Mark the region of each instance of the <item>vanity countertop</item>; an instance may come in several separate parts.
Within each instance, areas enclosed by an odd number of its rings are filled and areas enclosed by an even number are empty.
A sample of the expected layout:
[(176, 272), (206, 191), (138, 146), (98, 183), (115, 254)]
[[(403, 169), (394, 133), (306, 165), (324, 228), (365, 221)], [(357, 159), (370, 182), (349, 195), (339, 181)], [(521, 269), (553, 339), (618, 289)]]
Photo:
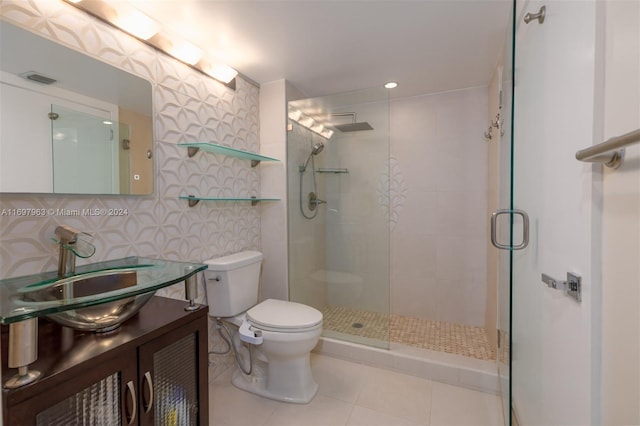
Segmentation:
[[(54, 313), (96, 305), (150, 292), (178, 283), (208, 268), (205, 264), (163, 260), (140, 257), (128, 257), (119, 259), (78, 266), (74, 275), (63, 278), (58, 277), (55, 271), (0, 280), (0, 324), (8, 324)], [(84, 279), (113, 276), (121, 273), (135, 273), (136, 279), (132, 285), (96, 294), (72, 294), (58, 300), (34, 301), (28, 295), (43, 291), (65, 291), (65, 286)]]

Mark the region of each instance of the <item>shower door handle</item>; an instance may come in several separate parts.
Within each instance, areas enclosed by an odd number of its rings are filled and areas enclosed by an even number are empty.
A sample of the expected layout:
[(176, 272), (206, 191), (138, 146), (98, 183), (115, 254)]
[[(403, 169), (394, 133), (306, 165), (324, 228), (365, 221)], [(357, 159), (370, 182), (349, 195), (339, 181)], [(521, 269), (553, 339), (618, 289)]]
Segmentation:
[[(502, 210), (498, 210), (493, 213), (491, 219), (491, 241), (494, 246), (499, 249), (510, 250), (520, 250), (526, 248), (529, 242), (529, 218), (526, 212), (522, 210), (516, 210), (504, 209)], [(497, 241), (497, 219), (499, 216), (505, 214), (521, 216), (523, 221), (523, 235), (522, 242), (519, 244), (514, 246), (502, 244)]]

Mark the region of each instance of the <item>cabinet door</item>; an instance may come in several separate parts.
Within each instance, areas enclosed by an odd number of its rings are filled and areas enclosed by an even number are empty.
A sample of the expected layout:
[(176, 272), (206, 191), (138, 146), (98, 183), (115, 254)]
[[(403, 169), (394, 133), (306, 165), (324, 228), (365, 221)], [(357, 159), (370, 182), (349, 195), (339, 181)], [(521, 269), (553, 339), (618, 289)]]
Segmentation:
[(208, 424), (207, 324), (205, 316), (171, 332), (167, 333), (148, 343), (139, 347), (138, 380), (140, 384), (139, 399), (141, 425), (187, 426)]
[(48, 391), (21, 402), (10, 409), (8, 415), (8, 425), (25, 425), (70, 426), (74, 425), (93, 426), (133, 425), (138, 423), (136, 360), (136, 350), (129, 350), (117, 357), (97, 364), (87, 371), (79, 372), (77, 376), (56, 387), (54, 392)]

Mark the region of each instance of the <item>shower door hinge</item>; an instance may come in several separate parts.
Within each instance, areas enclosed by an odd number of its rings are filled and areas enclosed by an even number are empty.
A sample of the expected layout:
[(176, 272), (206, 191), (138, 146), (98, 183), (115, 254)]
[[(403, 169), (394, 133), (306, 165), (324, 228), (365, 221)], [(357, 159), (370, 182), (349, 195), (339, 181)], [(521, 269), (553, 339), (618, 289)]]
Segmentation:
[(543, 273), (542, 276), (542, 280), (548, 287), (564, 291), (571, 297), (575, 299), (576, 301), (581, 302), (581, 277), (575, 274), (568, 272), (566, 281), (557, 280)]

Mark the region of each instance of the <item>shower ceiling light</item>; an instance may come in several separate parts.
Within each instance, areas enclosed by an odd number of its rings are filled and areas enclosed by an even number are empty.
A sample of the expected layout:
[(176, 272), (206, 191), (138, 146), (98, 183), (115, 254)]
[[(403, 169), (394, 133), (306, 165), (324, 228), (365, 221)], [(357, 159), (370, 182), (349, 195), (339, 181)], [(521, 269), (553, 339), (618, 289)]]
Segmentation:
[(321, 134), (323, 136), (327, 139), (330, 139), (332, 136), (334, 132), (332, 130), (326, 129), (322, 131)]
[(301, 117), (298, 121), (299, 124), (310, 129), (314, 123), (314, 120), (310, 117), (303, 116), (305, 117)]
[(384, 84), (384, 87), (388, 89), (392, 89), (397, 87), (398, 85), (398, 83), (394, 81), (392, 81)]
[(177, 39), (163, 30), (160, 24), (134, 7), (126, 1), (118, 0), (62, 0), (126, 32), (158, 50), (163, 52), (192, 67), (200, 72), (221, 82), (231, 89), (235, 89), (235, 78), (238, 72), (227, 65), (214, 61), (203, 59), (203, 52), (201, 48), (189, 42)]
[(291, 110), (290, 112), (289, 110), (288, 116), (291, 120), (298, 121), (300, 118), (302, 114), (303, 113), (299, 110)]
[(300, 110), (289, 110), (288, 115), (290, 120), (294, 121), (326, 139), (330, 139), (334, 132), (331, 130), (324, 128), (324, 125), (318, 123), (312, 118), (308, 116), (304, 116)]

